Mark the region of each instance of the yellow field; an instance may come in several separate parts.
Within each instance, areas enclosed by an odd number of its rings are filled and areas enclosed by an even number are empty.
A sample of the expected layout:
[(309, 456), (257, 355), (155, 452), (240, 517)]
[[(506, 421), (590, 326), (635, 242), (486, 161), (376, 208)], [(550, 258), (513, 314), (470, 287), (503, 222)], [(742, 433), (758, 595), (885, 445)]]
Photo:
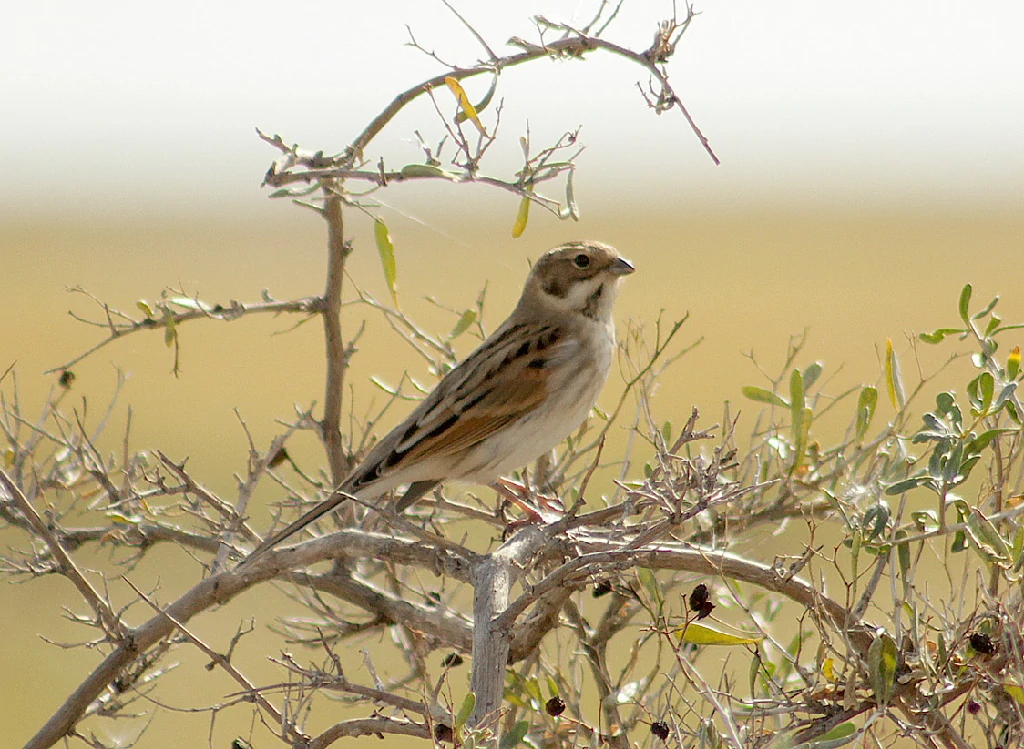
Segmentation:
[[(1018, 210), (981, 211), (947, 206), (901, 210), (708, 212), (611, 204), (588, 206), (587, 220), (575, 226), (537, 215), (521, 240), (509, 238), (513, 211), (468, 221), (456, 209), (438, 210), (425, 230), (404, 219), (390, 222), (396, 248), (402, 307), (430, 330), (447, 331), (456, 318), (424, 301), (425, 295), (459, 310), (471, 305), (487, 282), (487, 327), (494, 329), (517, 298), (529, 259), (561, 240), (585, 235), (615, 244), (637, 266), (620, 294), (619, 317), (652, 326), (661, 309), (667, 321), (690, 313), (680, 343), (703, 342), (669, 371), (656, 402), (659, 417), (683, 421), (695, 404), (708, 424), (719, 420), (726, 399), (750, 421), (758, 406), (741, 400), (741, 386), (766, 383), (743, 353), (752, 351), (765, 369), (777, 374), (790, 335), (810, 329), (801, 365), (822, 359), (828, 376), (843, 368), (828, 389), (835, 392), (879, 379), (878, 351), (890, 337), (903, 360), (906, 379), (917, 379), (908, 337), (912, 333), (956, 324), (956, 298), (963, 283), (973, 282), (978, 306), (999, 292), (1003, 319), (1024, 321), (1024, 214)], [(42, 375), (100, 341), (104, 331), (75, 322), (66, 310), (102, 321), (100, 309), (85, 296), (64, 291), (78, 285), (125, 313), (138, 315), (137, 300), (157, 298), (163, 286), (176, 286), (209, 302), (258, 301), (264, 288), (276, 299), (316, 294), (322, 289), (323, 231), (317, 217), (293, 209), (247, 218), (39, 220), (0, 224), (0, 373), (16, 360), (21, 404), (31, 418), (57, 375)], [(129, 403), (133, 409), (131, 443), (135, 448), (159, 448), (216, 491), (229, 495), (249, 451), (235, 408), (261, 448), (280, 430), (274, 419), (291, 419), (295, 409), (323, 399), (321, 332), (315, 320), (291, 331), (298, 319), (264, 317), (230, 323), (202, 321), (182, 326), (182, 375), (171, 375), (172, 355), (160, 333), (141, 333), (113, 343), (73, 369), (77, 377), (64, 409), (85, 411), (95, 424), (115, 386), (117, 366), (131, 376), (101, 444), (119, 449)], [(22, 745), (100, 658), (93, 650), (62, 651), (40, 639), (75, 642), (93, 633), (59, 617), (62, 604), (86, 614), (69, 582), (49, 578), (0, 587), (0, 667), (3, 746)], [(425, 366), (371, 310), (352, 306), (348, 332), (364, 317), (368, 324), (349, 374), (359, 415), (383, 394), (368, 383), (371, 375), (395, 384), (404, 371), (430, 386)], [(170, 549), (158, 549), (132, 579), (166, 603), (197, 571), (197, 565)], [(162, 697), (180, 705), (196, 705), (190, 693), (225, 694), (234, 686), (189, 652)], [(209, 717), (160, 711), (143, 746), (206, 746)], [(357, 248), (350, 265), (354, 280), (383, 301), (387, 296), (365, 216), (350, 219)], [(243, 616), (259, 616), (258, 628), (271, 621), (263, 591), (231, 604), (230, 615), (197, 619), (195, 629), (224, 645)], [(214, 746), (222, 747), (249, 729), (237, 714), (216, 723)], [(308, 435), (293, 453), (309, 472), (318, 471), (321, 455)], [(957, 348), (953, 343), (922, 351), (923, 368), (929, 372)], [(275, 637), (246, 639), (243, 656), (256, 663), (261, 643), (273, 647)], [(0, 540), (5, 550), (27, 545), (24, 534), (3, 529)], [(139, 726), (114, 723), (106, 739), (132, 736)], [(270, 682), (281, 676), (270, 664), (250, 676)], [(149, 614), (137, 605), (127, 616), (134, 622)], [(474, 344), (468, 335), (460, 339), (462, 355)], [(890, 416), (880, 398), (879, 417)]]

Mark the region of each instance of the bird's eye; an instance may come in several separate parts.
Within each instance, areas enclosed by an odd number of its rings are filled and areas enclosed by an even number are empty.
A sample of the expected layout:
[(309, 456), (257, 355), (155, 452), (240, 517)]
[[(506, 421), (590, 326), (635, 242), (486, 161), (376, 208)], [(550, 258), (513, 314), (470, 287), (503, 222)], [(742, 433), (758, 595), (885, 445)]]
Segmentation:
[(573, 262), (576, 267), (582, 270), (589, 268), (591, 261), (590, 257), (587, 255), (582, 253), (575, 256)]

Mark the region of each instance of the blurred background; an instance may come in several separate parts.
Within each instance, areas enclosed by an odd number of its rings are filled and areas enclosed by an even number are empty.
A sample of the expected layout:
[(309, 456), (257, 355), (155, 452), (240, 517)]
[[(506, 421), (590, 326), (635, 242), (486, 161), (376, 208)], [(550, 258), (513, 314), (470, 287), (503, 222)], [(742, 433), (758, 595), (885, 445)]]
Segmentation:
[[(484, 186), (435, 183), (393, 186), (379, 195), (395, 247), (402, 309), (433, 331), (447, 331), (456, 318), (425, 300), (462, 310), (488, 285), (486, 323), (493, 330), (516, 300), (531, 257), (567, 238), (595, 237), (619, 247), (639, 270), (623, 287), (618, 317), (645, 323), (691, 315), (680, 335), (683, 345), (703, 339), (664, 379), (656, 404), (662, 417), (682, 421), (696, 404), (709, 424), (720, 418), (724, 400), (743, 410), (740, 386), (766, 383), (748, 354), (772, 375), (779, 372), (790, 336), (808, 331), (800, 366), (821, 359), (836, 391), (879, 379), (879, 348), (891, 337), (911, 379), (917, 374), (908, 338), (918, 331), (955, 325), (957, 292), (970, 280), (981, 302), (1000, 292), (1004, 319), (1024, 320), (1023, 261), (1024, 5), (994, 0), (965, 7), (952, 2), (776, 3), (705, 0), (668, 68), (676, 89), (723, 163), (715, 167), (677, 111), (655, 116), (636, 89), (648, 81), (640, 69), (603, 53), (580, 60), (541, 61), (503, 73), (500, 135), (482, 171), (510, 179), (522, 159), (518, 138), (528, 131), (535, 150), (578, 127), (586, 150), (577, 161), (578, 225), (535, 209), (523, 238), (510, 237), (518, 200)], [(211, 302), (257, 301), (264, 289), (278, 300), (322, 291), (324, 225), (311, 211), (268, 198), (259, 181), (277, 154), (255, 136), (255, 126), (314, 151), (339, 152), (397, 93), (444, 69), (409, 45), (408, 24), (421, 45), (449, 63), (472, 65), (483, 52), (441, 2), (309, 3), (204, 3), (185, 1), (169, 4), (38, 2), (10, 7), (0, 33), (0, 157), (7, 187), (0, 193), (0, 372), (16, 362), (18, 394), (26, 414), (37, 413), (57, 375), (44, 375), (99, 341), (103, 332), (74, 321), (66, 311), (102, 320), (95, 303), (66, 289), (79, 286), (128, 314), (170, 285)], [(118, 368), (130, 376), (105, 438), (110, 449), (120, 444), (130, 403), (133, 447), (161, 449), (213, 489), (229, 496), (249, 451), (235, 408), (260, 448), (295, 411), (322, 399), (322, 346), (317, 323), (291, 330), (297, 319), (252, 318), (233, 323), (198, 322), (183, 327), (180, 377), (161, 334), (130, 336), (75, 366), (76, 381), (65, 406), (98, 415), (114, 390)], [(97, 662), (97, 651), (60, 651), (39, 638), (76, 642), (88, 635), (58, 615), (74, 595), (65, 581), (45, 579), (0, 587), (0, 677), (6, 681), (0, 719), (11, 746), (25, 742)], [(395, 384), (405, 370), (429, 386), (425, 366), (377, 318), (353, 307), (347, 330), (368, 321), (349, 379), (357, 415), (381, 400), (369, 377)], [(500, 55), (511, 35), (535, 40), (532, 14), (581, 25), (594, 14), (597, 2), (534, 1), (456, 6)], [(393, 168), (423, 160), (413, 130), (435, 144), (444, 131), (426, 98), (394, 120), (365, 156)], [(144, 747), (172, 734), (182, 746), (225, 745), (246, 729), (162, 710)], [(605, 37), (638, 50), (649, 48), (658, 21), (672, 15), (671, 2), (628, 0)], [(352, 279), (382, 301), (387, 298), (368, 217), (349, 211)], [(198, 572), (194, 562), (162, 551), (137, 576), (167, 600)], [(224, 693), (233, 687), (185, 655), (176, 706), (196, 706), (189, 692), (198, 677)], [(142, 722), (110, 724), (104, 741), (129, 740)], [(932, 371), (954, 348), (922, 351), (922, 371)], [(24, 535), (3, 529), (3, 548), (25, 548)], [(471, 100), (479, 100), (488, 84), (483, 79), (465, 83)], [(309, 441), (305, 468), (316, 473), (321, 455)]]

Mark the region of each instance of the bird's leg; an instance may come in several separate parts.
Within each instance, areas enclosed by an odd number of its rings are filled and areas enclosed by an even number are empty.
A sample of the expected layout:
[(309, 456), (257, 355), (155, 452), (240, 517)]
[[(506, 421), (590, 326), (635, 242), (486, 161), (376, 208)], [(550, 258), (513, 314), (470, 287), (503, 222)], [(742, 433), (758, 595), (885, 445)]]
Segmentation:
[(490, 485), (500, 496), (505, 498), (527, 516), (527, 522), (535, 523), (552, 522), (562, 517), (565, 509), (563, 504), (557, 496), (540, 493), (530, 484), (528, 474), (524, 473), (524, 482), (519, 482), (503, 477), (499, 478)]

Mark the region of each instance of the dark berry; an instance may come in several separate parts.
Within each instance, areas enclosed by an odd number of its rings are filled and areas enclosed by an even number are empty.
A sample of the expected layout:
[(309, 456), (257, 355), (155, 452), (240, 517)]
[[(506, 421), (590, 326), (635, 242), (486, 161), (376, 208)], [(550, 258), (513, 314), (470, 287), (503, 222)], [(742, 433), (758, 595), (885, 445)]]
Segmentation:
[(663, 741), (667, 740), (670, 732), (668, 724), (662, 721), (655, 721), (650, 726), (650, 730), (652, 734)]
[(978, 632), (970, 634), (969, 641), (971, 646), (978, 654), (995, 654), (996, 648), (989, 635)]
[(545, 709), (548, 714), (552, 716), (557, 716), (562, 714), (566, 708), (566, 704), (559, 696), (553, 696), (545, 703)]
[(451, 727), (442, 723), (436, 723), (434, 730), (434, 736), (437, 741), (451, 743), (454, 739), (453, 731)]
[(464, 660), (460, 654), (454, 652), (449, 654), (443, 659), (442, 664), (445, 667), (455, 667), (463, 664)]
[(290, 461), (290, 457), (285, 448), (282, 447), (281, 449), (277, 451), (267, 464), (269, 468), (275, 468), (287, 461)]
[(610, 581), (605, 580), (596, 584), (593, 590), (592, 594), (594, 598), (598, 598), (612, 591), (612, 585)]
[(977, 715), (981, 710), (981, 704), (974, 700), (969, 700), (966, 706), (967, 712), (972, 715)]
[(709, 602), (709, 592), (707, 584), (701, 583), (694, 587), (689, 596), (689, 606), (692, 611), (697, 612), (701, 611), (705, 604)]

